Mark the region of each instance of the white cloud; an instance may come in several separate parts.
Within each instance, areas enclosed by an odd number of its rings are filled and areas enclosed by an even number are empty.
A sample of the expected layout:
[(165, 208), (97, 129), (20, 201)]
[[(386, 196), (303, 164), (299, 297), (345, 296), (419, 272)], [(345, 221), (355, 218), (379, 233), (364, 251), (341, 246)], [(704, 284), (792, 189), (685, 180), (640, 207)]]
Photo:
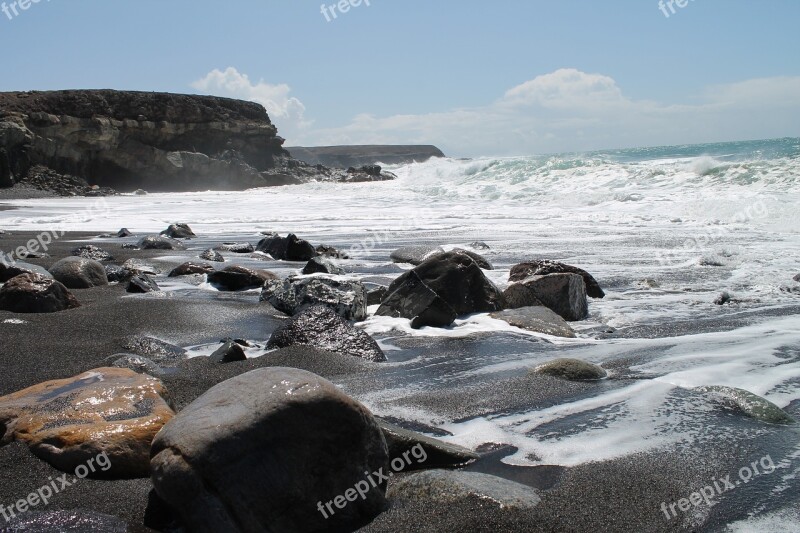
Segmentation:
[(191, 87), (204, 93), (256, 102), (261, 104), (265, 107), (273, 122), (277, 125), (282, 136), (292, 135), (308, 127), (311, 123), (305, 120), (305, 107), (299, 99), (290, 96), (291, 88), (286, 84), (273, 85), (261, 80), (257, 83), (253, 83), (247, 74), (240, 73), (236, 68), (229, 67), (225, 70), (214, 69), (204, 77), (192, 83)]

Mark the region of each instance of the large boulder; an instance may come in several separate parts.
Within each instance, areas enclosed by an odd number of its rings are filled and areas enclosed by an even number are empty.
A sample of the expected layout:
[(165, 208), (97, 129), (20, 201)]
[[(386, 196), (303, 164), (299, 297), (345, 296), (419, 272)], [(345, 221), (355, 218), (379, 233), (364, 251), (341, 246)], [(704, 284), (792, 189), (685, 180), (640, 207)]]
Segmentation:
[(528, 331), (566, 338), (576, 338), (575, 333), (566, 321), (560, 316), (548, 308), (543, 306), (536, 307), (522, 307), (515, 309), (509, 309), (493, 313), (492, 318), (504, 321), (510, 325)]
[(606, 295), (593, 276), (583, 269), (555, 261), (547, 260), (538, 260), (519, 264), (513, 267), (510, 272), (509, 282), (516, 282), (521, 281), (531, 276), (538, 276), (557, 273), (571, 273), (579, 275), (584, 279), (587, 295), (593, 298), (602, 298)]
[(255, 270), (240, 266), (229, 266), (222, 270), (215, 271), (208, 274), (208, 282), (221, 291), (237, 291), (253, 289), (261, 287), (269, 280), (278, 280), (277, 276), (272, 272), (264, 270)]
[(543, 306), (542, 302), (535, 296), (534, 292), (523, 284), (519, 283), (513, 283), (507, 287), (503, 293), (505, 308), (511, 310), (520, 308), (529, 307)]
[(195, 234), (187, 224), (179, 223), (177, 224), (171, 224), (166, 230), (162, 231), (160, 235), (168, 237), (174, 239), (187, 239), (192, 238), (197, 236)]
[(108, 285), (108, 280), (105, 268), (100, 262), (94, 260), (81, 257), (67, 257), (55, 263), (49, 270), (54, 278), (68, 288), (73, 289), (82, 289)]
[(2, 255), (0, 255), (0, 283), (4, 283), (17, 276), (24, 274), (36, 274), (46, 278), (52, 279), (52, 275), (47, 270), (40, 266), (20, 261), (12, 262), (6, 262), (2, 260)]
[(8, 281), (0, 290), (0, 309), (16, 313), (52, 313), (80, 307), (79, 302), (62, 283), (38, 274), (21, 274)]
[[(161, 382), (154, 377), (121, 368), (99, 368), (71, 378), (46, 382), (0, 398), (0, 427), (6, 431), (2, 442), (16, 440), (25, 443), (35, 455), (62, 471), (75, 473), (77, 468), (86, 468), (93, 460), (99, 462), (86, 474), (90, 477), (111, 478), (147, 477), (149, 470), (150, 445), (155, 435), (174, 414), (164, 399), (166, 392)], [(99, 463), (101, 454), (108, 464)]]
[(291, 277), (283, 281), (271, 281), (266, 283), (262, 290), (260, 300), (269, 302), (275, 308), (291, 316), (295, 315), (312, 306), (321, 305), (331, 308), (340, 316), (347, 320), (362, 321), (367, 318), (367, 295), (365, 287), (361, 282), (328, 278), (317, 276), (308, 278), (299, 278)]
[(418, 246), (403, 247), (394, 251), (390, 254), (390, 259), (396, 263), (408, 263), (416, 266), (421, 264), (427, 259), (439, 254), (444, 253), (444, 249), (438, 246), (430, 246), (420, 245)]
[(299, 239), (295, 234), (289, 234), (286, 238), (275, 235), (267, 237), (261, 240), (256, 247), (257, 251), (269, 254), (272, 257), (277, 260), (296, 261), (308, 261), (318, 255), (316, 250), (309, 242)]
[(588, 303), (585, 284), (582, 277), (576, 274), (566, 273), (562, 274), (550, 274), (542, 276), (532, 276), (519, 283), (530, 291), (532, 297), (543, 305), (549, 308), (568, 321), (579, 321), (588, 317)]
[(138, 243), (137, 246), (143, 250), (185, 250), (186, 248), (180, 241), (164, 236), (151, 236), (144, 236)]
[(309, 531), (352, 531), (365, 524), (384, 509), (386, 482), (374, 479), (373, 472), (388, 471), (388, 455), (385, 441), (379, 426), (368, 410), (323, 378), (302, 370), (276, 367), (251, 371), (214, 386), (183, 410), (164, 427), (153, 443), (151, 464), (152, 480), (158, 495), (177, 512), (187, 530), (195, 532), (256, 532), (275, 533)]
[(456, 317), (473, 313), (499, 311), (503, 306), (502, 295), (495, 285), (484, 275), (481, 269), (470, 256), (456, 252), (448, 252), (435, 255), (412, 270), (398, 277), (389, 287), (388, 294), (377, 311), (376, 315), (408, 318), (412, 320), (412, 327), (417, 328), (425, 326), (442, 327), (450, 325)]
[(314, 306), (306, 309), (276, 330), (271, 336), (267, 345), (268, 349), (283, 348), (295, 345), (307, 345), (376, 362), (386, 361), (386, 356), (377, 343), (365, 332), (352, 326), (330, 308), (323, 306)]

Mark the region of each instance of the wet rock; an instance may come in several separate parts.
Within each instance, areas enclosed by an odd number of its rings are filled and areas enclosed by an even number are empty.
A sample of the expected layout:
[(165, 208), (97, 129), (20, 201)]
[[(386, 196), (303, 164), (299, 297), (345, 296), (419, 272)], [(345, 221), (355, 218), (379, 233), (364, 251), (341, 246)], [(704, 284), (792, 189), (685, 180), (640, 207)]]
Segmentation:
[(52, 313), (80, 307), (78, 301), (63, 284), (50, 278), (46, 278), (38, 274), (21, 274), (6, 282), (0, 290), (0, 309), (16, 313)]
[(117, 354), (108, 359), (114, 359), (111, 366), (117, 368), (124, 368), (132, 370), (137, 373), (142, 374), (147, 374), (156, 377), (163, 373), (163, 369), (153, 361), (145, 357), (132, 354)]
[(88, 259), (100, 262), (112, 261), (114, 258), (110, 253), (94, 245), (85, 245), (71, 251), (71, 255)]
[(187, 239), (192, 238), (196, 236), (189, 226), (186, 224), (179, 223), (170, 225), (166, 230), (162, 231), (160, 235), (168, 237), (174, 239)]
[(187, 358), (186, 351), (179, 347), (161, 340), (150, 337), (140, 336), (133, 336), (125, 340), (122, 344), (122, 348), (138, 355), (142, 355), (161, 365), (168, 363), (173, 363)]
[(261, 287), (269, 280), (277, 280), (277, 276), (271, 272), (264, 270), (254, 270), (239, 266), (229, 266), (222, 270), (216, 271), (208, 274), (208, 282), (215, 286), (218, 290), (225, 291), (237, 291), (253, 289)]
[(199, 255), (199, 258), (209, 261), (216, 262), (224, 262), (225, 260), (223, 256), (218, 252), (212, 249), (208, 249), (203, 252)]
[(266, 283), (262, 290), (260, 301), (267, 301), (275, 308), (291, 316), (298, 314), (310, 306), (322, 305), (331, 308), (340, 316), (347, 320), (356, 321), (363, 321), (367, 318), (366, 290), (362, 283), (355, 281), (336, 280), (319, 276), (299, 279), (291, 277), (283, 281), (276, 280)]
[(172, 270), (167, 277), (176, 277), (197, 274), (209, 274), (215, 270), (213, 266), (206, 263), (186, 262)]
[(138, 259), (131, 258), (124, 262), (122, 266), (125, 269), (137, 274), (159, 275), (161, 272), (159, 269)]
[(221, 245), (216, 247), (215, 250), (220, 251), (225, 251), (233, 253), (242, 254), (251, 253), (255, 252), (255, 248), (252, 244), (248, 243), (224, 243)]
[(276, 260), (281, 260), (303, 262), (308, 261), (317, 255), (315, 248), (308, 242), (300, 239), (295, 234), (290, 234), (286, 237), (274, 236), (267, 237), (261, 240), (257, 245), (256, 250), (268, 254)]
[(315, 257), (310, 260), (302, 270), (302, 274), (307, 275), (319, 273), (338, 275), (344, 274), (344, 270), (329, 259), (322, 257)]
[(547, 362), (535, 368), (533, 372), (571, 381), (580, 381), (597, 380), (605, 378), (607, 375), (606, 371), (597, 365), (576, 359), (567, 358), (563, 358)]
[(491, 249), (489, 245), (482, 241), (474, 241), (469, 244), (470, 247), (474, 249), (483, 250), (489, 250)]
[[(405, 429), (380, 419), (377, 420), (383, 432), (388, 448), (390, 460), (407, 457), (410, 450), (416, 452), (413, 461), (404, 468), (405, 472), (424, 469), (449, 468), (464, 466), (478, 459), (479, 455), (463, 447), (443, 442), (419, 433)], [(422, 453), (417, 452), (421, 449)]]
[(9, 263), (0, 260), (0, 283), (4, 283), (13, 278), (22, 274), (34, 274), (39, 275), (45, 278), (52, 279), (52, 275), (47, 270), (40, 266), (20, 261)]
[(368, 292), (367, 299), (367, 305), (370, 306), (376, 305), (380, 305), (388, 294), (388, 287), (380, 287)]
[(439, 503), (453, 503), (469, 500), (482, 501), (503, 510), (522, 509), (533, 509), (542, 501), (536, 490), (525, 485), (487, 474), (472, 472), (444, 470), (429, 470), (405, 477), (393, 484), (388, 493), (389, 498), (393, 502), (427, 499)]
[(416, 266), (421, 264), (427, 259), (438, 254), (444, 253), (444, 249), (438, 246), (413, 246), (409, 247), (404, 247), (396, 250), (390, 254), (390, 259), (396, 263), (408, 263)]
[(713, 303), (716, 305), (720, 305), (720, 306), (730, 302), (732, 298), (731, 294), (726, 291), (724, 291), (718, 295), (715, 299)]
[[(368, 410), (324, 379), (305, 371), (279, 367), (252, 371), (216, 385), (187, 407), (168, 423), (153, 442), (151, 467), (153, 484), (159, 496), (177, 511), (188, 531), (352, 531), (366, 523), (383, 510), (385, 503), (385, 482), (373, 486), (365, 481), (365, 473), (387, 468), (388, 455), (382, 432)], [(340, 495), (347, 498), (346, 505), (333, 507), (325, 516), (317, 509)]]
[(156, 282), (151, 277), (146, 274), (136, 274), (129, 279), (126, 289), (127, 293), (132, 293), (141, 294), (160, 291), (160, 288)]
[(513, 266), (510, 273), (509, 281), (514, 282), (521, 281), (531, 276), (539, 276), (557, 273), (570, 273), (579, 275), (584, 279), (587, 295), (593, 298), (602, 298), (606, 295), (593, 276), (584, 270), (576, 267), (555, 261), (545, 260), (539, 260), (535, 261), (523, 263)]
[(148, 194), (147, 191), (146, 191), (142, 189), (138, 189), (134, 191), (133, 194), (137, 196), (145, 196)]
[(117, 517), (81, 509), (71, 510), (29, 511), (7, 522), (0, 531), (11, 533), (125, 533), (129, 531), (127, 522)]
[(133, 236), (133, 233), (131, 232), (126, 228), (122, 228), (117, 232), (116, 237), (121, 238), (123, 238)]
[(411, 319), (411, 326), (415, 328), (426, 326), (440, 327), (449, 326), (456, 317), (479, 312), (494, 312), (503, 308), (502, 294), (486, 276), (471, 257), (455, 252), (437, 254), (412, 270), (398, 277), (388, 288), (388, 295), (379, 308), (376, 314), (382, 316), (401, 317)]
[(82, 289), (108, 285), (108, 280), (104, 266), (97, 261), (80, 257), (68, 257), (55, 263), (50, 269), (53, 278), (60, 282), (69, 289)]
[(566, 338), (576, 338), (575, 333), (566, 321), (557, 314), (548, 308), (543, 306), (536, 307), (523, 307), (515, 309), (509, 309), (497, 312), (491, 314), (492, 318), (502, 320), (513, 326), (529, 331)]
[(121, 246), (122, 249), (138, 250), (140, 249), (138, 245), (137, 244), (129, 243), (123, 243)]
[(532, 276), (519, 283), (531, 291), (533, 297), (546, 307), (551, 309), (567, 321), (577, 321), (585, 319), (588, 315), (588, 303), (585, 285), (582, 277), (576, 274), (550, 274), (542, 276)]
[(322, 306), (314, 306), (306, 309), (276, 330), (272, 335), (267, 345), (267, 349), (282, 348), (297, 345), (307, 345), (337, 353), (358, 357), (371, 361), (378, 362), (386, 362), (386, 356), (375, 340), (365, 332), (352, 326), (330, 308)]
[(349, 255), (345, 252), (340, 251), (332, 246), (324, 245), (318, 245), (316, 249), (317, 254), (321, 256), (328, 257), (336, 259), (349, 259)]
[[(148, 477), (149, 471), (150, 445), (155, 435), (174, 414), (164, 399), (166, 391), (160, 381), (153, 377), (120, 368), (99, 368), (71, 378), (46, 382), (0, 398), (0, 427), (5, 428), (5, 441), (16, 440), (25, 443), (34, 454), (58, 469), (67, 472), (75, 472), (76, 468), (96, 459), (102, 454), (107, 460), (105, 467), (89, 473), (90, 477), (115, 478)], [(105, 466), (97, 459), (99, 468)]]
[(800, 274), (798, 274), (793, 277), (793, 281), (800, 282)]
[(456, 248), (451, 251), (457, 253), (464, 254), (470, 257), (477, 263), (479, 267), (485, 270), (493, 270), (494, 268), (490, 262), (480, 255), (474, 252), (460, 248)]
[(184, 250), (187, 248), (180, 242), (171, 238), (163, 236), (146, 236), (139, 241), (137, 245), (141, 250)]
[(698, 391), (711, 395), (724, 405), (737, 409), (748, 416), (757, 420), (773, 424), (780, 424), (784, 425), (794, 423), (794, 421), (786, 412), (776, 405), (768, 400), (762, 397), (743, 389), (723, 386), (706, 386), (698, 388)]
[(543, 306), (542, 302), (538, 299), (532, 290), (520, 283), (513, 283), (507, 287), (503, 294), (504, 305), (506, 309), (515, 309), (527, 307), (532, 307)]
[(226, 341), (221, 347), (211, 354), (210, 358), (213, 362), (221, 364), (239, 361), (243, 361), (247, 359), (246, 355), (242, 347), (237, 343), (233, 341)]

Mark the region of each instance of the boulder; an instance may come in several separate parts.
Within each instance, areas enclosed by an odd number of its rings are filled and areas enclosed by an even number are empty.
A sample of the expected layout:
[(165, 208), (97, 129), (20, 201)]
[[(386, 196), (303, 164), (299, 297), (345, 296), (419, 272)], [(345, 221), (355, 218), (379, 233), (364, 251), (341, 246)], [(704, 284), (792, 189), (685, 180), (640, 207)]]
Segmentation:
[(49, 270), (55, 279), (68, 288), (73, 289), (82, 289), (108, 285), (108, 280), (104, 266), (99, 262), (91, 259), (87, 259), (80, 257), (67, 257), (55, 263)]
[(109, 283), (116, 282), (124, 282), (129, 280), (134, 274), (133, 272), (118, 265), (107, 264), (109, 265), (105, 265), (105, 269), (107, 277)]
[(255, 252), (255, 248), (252, 244), (248, 243), (224, 243), (221, 245), (216, 247), (215, 250), (220, 251), (225, 251), (233, 253), (242, 254), (251, 253)]
[(183, 410), (164, 427), (153, 443), (151, 464), (152, 480), (158, 495), (177, 512), (187, 530), (197, 532), (231, 532), (352, 531), (367, 523), (384, 509), (386, 483), (379, 480), (370, 485), (371, 473), (387, 469), (388, 458), (385, 440), (377, 422), (366, 408), (343, 393), (327, 380), (303, 370), (276, 367), (251, 371), (214, 386)]
[(163, 236), (145, 236), (137, 244), (138, 248), (145, 250), (184, 250), (187, 248), (180, 242), (171, 238)]
[(367, 305), (370, 306), (376, 305), (380, 305), (384, 299), (388, 294), (388, 287), (379, 287), (375, 289), (368, 292), (367, 299)]
[(218, 252), (212, 249), (207, 249), (199, 255), (199, 258), (209, 261), (216, 262), (224, 262), (225, 260), (223, 256)]
[(276, 260), (297, 261), (308, 261), (317, 255), (315, 248), (308, 242), (300, 239), (295, 234), (290, 234), (286, 237), (274, 236), (267, 237), (261, 240), (257, 245), (256, 250), (268, 254)]
[(725, 406), (735, 408), (750, 417), (763, 422), (785, 425), (794, 423), (794, 421), (783, 409), (766, 399), (743, 389), (723, 386), (705, 386), (697, 388), (700, 392), (705, 393), (715, 398)]
[(504, 304), (506, 309), (516, 309), (526, 307), (531, 307), (544, 306), (534, 294), (533, 290), (520, 283), (511, 283), (503, 293)]
[(539, 260), (535, 261), (522, 263), (511, 268), (509, 281), (514, 282), (521, 281), (531, 276), (538, 276), (557, 273), (571, 273), (579, 275), (584, 279), (587, 295), (593, 298), (602, 298), (606, 295), (593, 276), (584, 270), (576, 267), (555, 261), (545, 260)]
[(45, 278), (52, 279), (52, 275), (47, 270), (40, 266), (20, 261), (6, 263), (2, 260), (0, 255), (0, 283), (4, 283), (17, 276), (24, 274), (34, 274), (39, 275)]
[(302, 270), (302, 274), (307, 275), (318, 273), (341, 275), (345, 273), (344, 270), (328, 258), (319, 256), (321, 257), (315, 257), (310, 260)]
[(160, 288), (156, 282), (151, 277), (146, 274), (136, 274), (130, 278), (126, 287), (126, 291), (129, 293), (136, 293), (140, 294), (160, 291)]
[(456, 252), (448, 252), (435, 255), (412, 270), (398, 277), (388, 288), (388, 294), (377, 311), (376, 315), (408, 318), (412, 320), (411, 326), (415, 328), (426, 326), (440, 327), (449, 326), (456, 317), (474, 313), (499, 311), (503, 306), (502, 295), (495, 285), (487, 279), (480, 268), (470, 256)]
[(70, 255), (102, 262), (111, 261), (115, 258), (110, 253), (94, 245), (85, 245), (72, 250)]
[(585, 285), (582, 277), (576, 274), (564, 273), (566, 274), (550, 274), (542, 276), (533, 276), (521, 282), (541, 304), (549, 308), (568, 321), (579, 321), (588, 317), (588, 303)]
[(172, 270), (167, 277), (176, 277), (197, 274), (209, 274), (215, 270), (213, 266), (207, 263), (186, 262)]
[(394, 251), (390, 254), (390, 259), (396, 263), (406, 263), (414, 265), (419, 265), (432, 256), (439, 254), (444, 253), (444, 249), (438, 246), (411, 246), (401, 248)]
[(490, 262), (480, 255), (474, 252), (467, 250), (459, 248), (454, 248), (451, 252), (457, 253), (464, 254), (470, 257), (477, 263), (479, 267), (485, 270), (493, 270), (494, 268)]
[(439, 503), (455, 503), (473, 499), (475, 503), (482, 502), (489, 506), (504, 510), (519, 509), (533, 509), (542, 501), (536, 490), (528, 486), (484, 473), (446, 470), (429, 470), (404, 477), (393, 484), (388, 494), (392, 502), (411, 501), (424, 499)]
[(321, 306), (313, 306), (306, 309), (273, 332), (267, 345), (267, 349), (283, 348), (295, 345), (308, 345), (333, 352), (362, 358), (370, 361), (379, 362), (386, 362), (386, 356), (375, 340), (365, 332), (352, 326), (329, 307)]
[(82, 509), (73, 509), (69, 510), (35, 511), (28, 511), (5, 523), (3, 532), (24, 533), (126, 533), (130, 530), (128, 524), (123, 520), (117, 517)]
[(724, 305), (732, 301), (732, 295), (728, 291), (724, 291), (718, 295), (713, 302), (714, 304), (719, 306)]
[(77, 300), (64, 285), (57, 281), (37, 274), (21, 274), (6, 282), (0, 290), (0, 309), (16, 313), (51, 313), (81, 307)]
[(291, 277), (283, 281), (278, 280), (267, 282), (262, 289), (260, 300), (269, 302), (275, 308), (291, 316), (295, 315), (312, 306), (323, 305), (331, 308), (340, 316), (347, 320), (356, 321), (363, 321), (367, 318), (366, 290), (361, 282), (355, 281), (339, 280), (318, 276), (309, 278), (297, 278)]
[(451, 468), (464, 466), (479, 459), (479, 455), (463, 447), (447, 443), (410, 430), (405, 429), (381, 419), (377, 419), (386, 439), (390, 460), (401, 459), (411, 451), (422, 450), (415, 455), (416, 461), (406, 465), (403, 471), (407, 472), (416, 470), (442, 468)]
[[(89, 477), (106, 478), (147, 477), (149, 472), (150, 445), (155, 435), (174, 414), (164, 398), (166, 392), (159, 379), (122, 368), (99, 368), (71, 378), (46, 382), (0, 398), (0, 427), (5, 429), (4, 441), (18, 440), (26, 444), (35, 455), (61, 471), (76, 472), (76, 468), (97, 461), (96, 468), (88, 472)], [(105, 459), (105, 463), (99, 463), (101, 454)]]
[(138, 259), (131, 258), (125, 261), (122, 266), (125, 269), (137, 274), (141, 273), (151, 275), (158, 275), (162, 272), (157, 268)]
[(128, 236), (133, 236), (133, 233), (126, 228), (122, 228), (117, 232), (116, 237), (121, 238), (130, 237)]
[(122, 344), (122, 348), (135, 354), (144, 356), (159, 364), (167, 364), (188, 358), (187, 357), (186, 351), (179, 347), (161, 340), (150, 337), (142, 336), (133, 336), (126, 339)]
[(571, 381), (583, 381), (604, 379), (607, 375), (606, 371), (597, 365), (576, 359), (563, 358), (550, 361), (538, 366), (533, 371), (534, 373), (550, 376)]
[(187, 224), (178, 223), (180, 224), (171, 224), (167, 229), (161, 232), (160, 235), (168, 237), (172, 239), (187, 239), (192, 238), (197, 236), (195, 234)]
[(229, 266), (222, 270), (211, 272), (208, 276), (208, 282), (213, 285), (219, 290), (224, 291), (236, 291), (253, 289), (261, 287), (269, 280), (278, 280), (277, 276), (271, 272), (264, 270), (254, 270), (239, 266)]
[(223, 363), (228, 363), (238, 361), (243, 361), (247, 359), (246, 355), (242, 347), (234, 341), (226, 341), (221, 347), (211, 354), (210, 358), (213, 362), (222, 364)]
[(566, 338), (576, 338), (575, 333), (566, 321), (557, 314), (548, 308), (543, 306), (535, 307), (523, 307), (515, 309), (509, 309), (497, 312), (491, 314), (492, 318), (498, 319), (504, 321), (513, 326), (528, 331)]

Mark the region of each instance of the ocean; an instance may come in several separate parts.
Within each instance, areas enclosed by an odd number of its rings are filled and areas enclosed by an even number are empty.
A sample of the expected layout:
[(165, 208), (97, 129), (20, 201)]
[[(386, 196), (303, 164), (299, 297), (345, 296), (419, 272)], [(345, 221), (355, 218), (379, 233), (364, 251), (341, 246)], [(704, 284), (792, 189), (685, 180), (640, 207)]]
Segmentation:
[[(726, 510), (730, 531), (758, 531), (764, 523), (796, 525), (797, 512), (787, 514), (783, 498), (799, 489), (800, 447), (797, 427), (773, 426), (732, 414), (698, 395), (696, 387), (712, 385), (739, 387), (764, 397), (798, 417), (800, 413), (800, 284), (791, 278), (800, 273), (800, 139), (775, 140), (603, 151), (530, 157), (443, 159), (385, 168), (398, 176), (395, 181), (357, 184), (320, 183), (234, 192), (128, 195), (103, 199), (77, 198), (8, 201), (18, 209), (0, 212), (0, 228), (8, 231), (54, 229), (105, 232), (125, 227), (137, 233), (157, 232), (174, 222), (188, 223), (203, 240), (197, 244), (258, 239), (261, 231), (291, 232), (312, 242), (330, 244), (351, 254), (346, 268), (367, 282), (384, 283), (399, 275), (388, 254), (401, 245), (426, 244), (468, 248), (480, 240), (491, 249), (476, 249), (496, 266), (486, 274), (501, 287), (507, 283), (509, 267), (529, 259), (556, 259), (592, 272), (608, 295), (603, 300), (590, 300), (590, 318), (574, 324), (578, 339), (563, 339), (524, 332), (486, 315), (463, 317), (452, 328), (411, 330), (407, 320), (373, 316), (360, 325), (380, 342), (389, 359), (376, 383), (345, 376), (337, 383), (380, 416), (419, 423), (448, 441), (475, 449), (490, 442), (513, 446), (502, 462), (519, 467), (554, 465), (567, 467), (667, 450), (692, 457), (693, 451), (758, 442), (760, 452), (741, 452), (745, 467), (768, 451), (778, 468), (756, 494), (727, 496), (737, 503)], [(520, 397), (513, 392), (530, 368), (556, 357), (574, 357), (606, 366), (611, 376), (603, 384), (565, 398)], [(175, 297), (193, 297), (214, 289), (167, 282), (161, 287)], [(279, 264), (273, 271), (286, 275), (297, 267)], [(714, 300), (727, 291), (731, 302), (718, 306)], [(210, 345), (192, 347), (196, 354), (212, 349)]]

